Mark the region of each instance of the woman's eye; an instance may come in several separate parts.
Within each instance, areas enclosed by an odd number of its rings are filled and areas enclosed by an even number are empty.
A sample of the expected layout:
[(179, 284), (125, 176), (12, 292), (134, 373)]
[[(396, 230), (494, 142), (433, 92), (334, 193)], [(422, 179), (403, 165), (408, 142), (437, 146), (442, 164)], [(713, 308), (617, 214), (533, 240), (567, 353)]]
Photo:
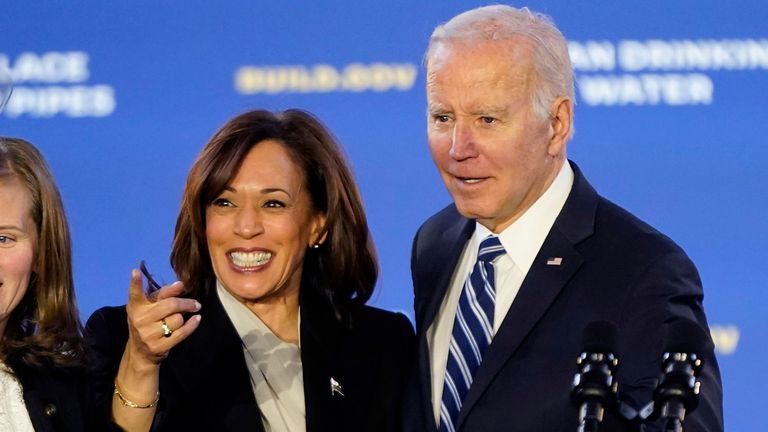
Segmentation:
[(264, 203), (264, 207), (269, 208), (282, 208), (286, 207), (284, 203), (280, 201), (276, 200), (269, 200)]
[(9, 236), (0, 235), (0, 245), (5, 245), (10, 244), (13, 240), (12, 238), (8, 237)]
[(213, 201), (212, 205), (218, 207), (232, 207), (233, 205), (231, 201), (227, 199), (223, 198), (218, 198)]

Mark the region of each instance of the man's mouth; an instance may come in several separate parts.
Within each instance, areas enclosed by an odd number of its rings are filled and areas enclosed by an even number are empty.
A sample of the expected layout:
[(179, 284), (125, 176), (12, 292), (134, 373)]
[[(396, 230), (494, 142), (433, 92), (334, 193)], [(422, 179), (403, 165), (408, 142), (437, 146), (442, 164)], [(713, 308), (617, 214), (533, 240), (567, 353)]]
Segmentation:
[(488, 178), (486, 177), (463, 177), (457, 176), (456, 178), (461, 181), (465, 183), (472, 184), (478, 183)]

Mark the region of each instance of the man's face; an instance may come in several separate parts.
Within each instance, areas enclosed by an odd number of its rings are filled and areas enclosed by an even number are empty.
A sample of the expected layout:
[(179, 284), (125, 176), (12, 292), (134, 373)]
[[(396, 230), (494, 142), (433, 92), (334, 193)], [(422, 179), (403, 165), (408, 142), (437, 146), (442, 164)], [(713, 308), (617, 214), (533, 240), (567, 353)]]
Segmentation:
[(538, 118), (532, 108), (532, 92), (536, 85), (536, 79), (529, 40), (518, 38), (513, 40), (472, 43), (443, 43), (434, 48), (427, 64), (428, 140), (432, 157), (460, 213), (467, 218), (475, 219), (491, 230), (498, 233), (511, 224), (544, 193), (556, 176), (564, 157), (565, 143), (553, 139), (552, 120)]

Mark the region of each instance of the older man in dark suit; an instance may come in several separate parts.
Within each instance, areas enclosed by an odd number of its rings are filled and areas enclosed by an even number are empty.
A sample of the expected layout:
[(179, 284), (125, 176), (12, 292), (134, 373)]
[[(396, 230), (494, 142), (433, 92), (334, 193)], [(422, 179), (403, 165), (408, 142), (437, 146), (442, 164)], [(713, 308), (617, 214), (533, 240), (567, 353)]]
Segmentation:
[[(434, 431), (573, 431), (577, 425), (577, 412), (568, 399), (584, 326), (595, 320), (615, 322), (618, 332), (620, 406), (602, 421), (602, 431), (659, 430), (659, 422), (644, 419), (659, 378), (665, 325), (678, 320), (692, 320), (708, 335), (699, 274), (684, 252), (670, 239), (596, 193), (576, 165), (566, 159), (566, 146), (572, 132), (574, 95), (572, 70), (564, 37), (546, 16), (506, 6), (489, 6), (462, 13), (434, 30), (427, 53), (428, 138), (431, 155), (454, 202), (428, 220), (414, 238), (412, 261), (419, 354), (418, 395), (411, 407), (422, 418), (421, 428)], [(721, 382), (710, 340), (700, 351), (705, 363), (700, 376), (702, 393), (699, 407), (685, 419), (685, 431), (722, 431)]]

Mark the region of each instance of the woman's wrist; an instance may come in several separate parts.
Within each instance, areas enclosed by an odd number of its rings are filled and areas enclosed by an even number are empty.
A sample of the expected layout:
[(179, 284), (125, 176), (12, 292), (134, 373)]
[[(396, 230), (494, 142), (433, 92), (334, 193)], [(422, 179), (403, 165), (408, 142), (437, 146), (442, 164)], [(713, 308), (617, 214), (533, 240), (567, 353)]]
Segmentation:
[(117, 379), (115, 379), (113, 397), (116, 397), (121, 404), (126, 407), (142, 409), (155, 408), (159, 400), (159, 391), (156, 391), (154, 399), (151, 402), (147, 403), (142, 402), (131, 399), (124, 394), (121, 390)]
[(132, 356), (130, 350), (126, 349), (122, 358), (117, 375), (114, 382), (115, 386), (114, 396), (125, 406), (139, 405), (149, 407), (158, 398), (159, 392), (159, 365), (154, 363), (142, 360), (140, 356)]
[(138, 377), (151, 377), (157, 375), (159, 371), (160, 363), (148, 358), (140, 353), (130, 349), (130, 344), (128, 344), (121, 359), (120, 370), (122, 371), (129, 372)]

